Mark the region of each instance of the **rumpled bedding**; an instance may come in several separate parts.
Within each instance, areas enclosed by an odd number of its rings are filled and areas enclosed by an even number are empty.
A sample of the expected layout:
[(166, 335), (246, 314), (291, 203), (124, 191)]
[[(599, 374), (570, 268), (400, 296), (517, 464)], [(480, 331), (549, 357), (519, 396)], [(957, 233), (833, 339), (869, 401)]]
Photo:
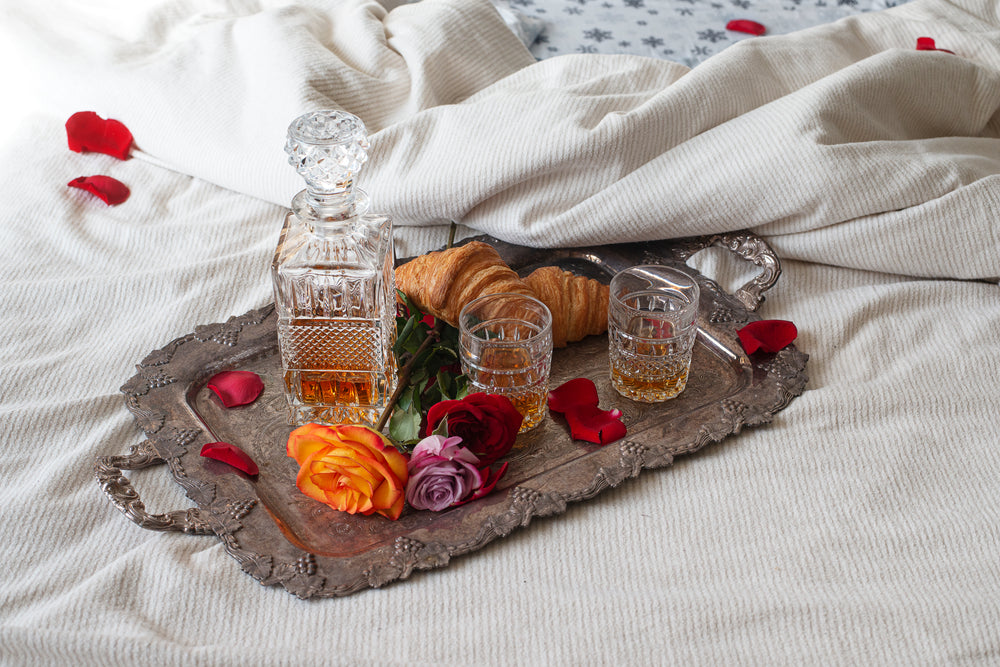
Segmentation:
[[(46, 112), (21, 125), (4, 148), (0, 178), (3, 336), (0, 340), (0, 508), (0, 664), (297, 665), (358, 664), (988, 664), (1000, 660), (1000, 231), (1000, 11), (992, 0), (922, 0), (786, 35), (741, 41), (695, 67), (634, 56), (580, 54), (537, 61), (486, 0), (425, 0), (391, 10), (363, 1), (276, 3), (231, 1), (129, 9), (143, 19), (127, 30), (97, 24), (85, 8), (7, 3), (4, 30), (36, 73)], [(759, 314), (796, 322), (808, 361), (808, 389), (773, 420), (531, 526), (441, 569), (342, 599), (303, 601), (245, 576), (216, 538), (147, 532), (123, 518), (103, 497), (91, 471), (95, 457), (122, 453), (142, 440), (118, 391), (143, 356), (200, 325), (242, 314), (271, 300), (268, 269), (284, 206), (300, 185), (282, 153), (285, 127), (298, 113), (330, 105), (358, 113), (372, 132), (372, 155), (361, 177), (377, 208), (395, 216), (400, 257), (442, 245), (452, 220), (464, 235), (484, 232), (513, 243), (542, 247), (639, 241), (750, 228), (767, 240), (783, 260), (783, 274)], [(137, 139), (131, 160), (68, 151), (62, 124), (71, 112), (87, 109), (125, 122)], [(191, 506), (164, 469), (129, 474), (151, 512)], [(112, 175), (131, 187), (131, 198), (114, 208), (64, 184), (89, 173)], [(708, 251), (690, 261), (731, 291), (745, 279), (745, 269), (723, 254)], [(916, 51), (920, 35), (955, 53)]]

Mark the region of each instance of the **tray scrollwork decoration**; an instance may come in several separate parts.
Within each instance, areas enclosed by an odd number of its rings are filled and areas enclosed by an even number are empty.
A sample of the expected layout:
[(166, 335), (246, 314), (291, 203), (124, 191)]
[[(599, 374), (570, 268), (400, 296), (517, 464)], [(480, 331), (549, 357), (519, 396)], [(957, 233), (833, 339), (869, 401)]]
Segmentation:
[[(541, 251), (512, 245), (490, 237), (477, 237), (495, 246), (510, 266), (523, 275), (542, 265), (555, 265), (607, 282), (617, 271), (641, 263), (682, 264), (697, 251), (715, 244), (760, 267), (761, 273), (731, 295), (690, 267), (702, 287), (698, 334), (688, 387), (678, 398), (658, 405), (639, 404), (617, 395), (607, 378), (607, 336), (594, 336), (553, 353), (552, 387), (575, 377), (590, 377), (597, 385), (603, 408), (620, 408), (629, 432), (624, 439), (603, 447), (571, 440), (566, 425), (554, 416), (517, 440), (506, 474), (493, 494), (441, 513), (406, 510), (398, 521), (339, 513), (302, 495), (295, 486), (296, 464), (284, 454), (290, 427), (285, 421), (273, 304), (220, 323), (204, 325), (149, 354), (122, 388), (126, 405), (147, 438), (123, 455), (99, 457), (94, 466), (97, 481), (115, 508), (144, 529), (216, 536), (244, 571), (263, 585), (279, 585), (300, 598), (343, 596), (408, 578), (413, 572), (438, 568), (529, 525), (535, 519), (563, 514), (570, 503), (585, 501), (649, 469), (671, 466), (675, 458), (767, 422), (805, 389), (807, 355), (792, 345), (777, 354), (746, 356), (735, 332), (748, 320), (781, 274), (778, 258), (763, 240), (748, 231), (669, 241)], [(148, 512), (124, 471), (164, 464), (196, 507), (159, 514)], [(206, 386), (207, 380), (221, 370), (248, 369), (263, 377), (266, 391), (251, 405), (225, 410)], [(226, 465), (198, 456), (202, 444), (219, 440), (237, 443), (255, 459), (261, 472), (252, 478)]]

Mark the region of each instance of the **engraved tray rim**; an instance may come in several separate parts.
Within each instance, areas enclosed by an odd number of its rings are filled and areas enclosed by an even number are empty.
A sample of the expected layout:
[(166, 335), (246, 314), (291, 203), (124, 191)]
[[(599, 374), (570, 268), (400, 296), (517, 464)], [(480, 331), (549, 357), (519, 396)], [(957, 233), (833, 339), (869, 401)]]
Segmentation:
[[(148, 439), (122, 456), (99, 457), (94, 465), (99, 484), (117, 508), (137, 524), (150, 529), (216, 535), (244, 571), (263, 585), (280, 585), (300, 598), (343, 596), (408, 578), (413, 571), (445, 567), (452, 557), (467, 554), (530, 524), (533, 519), (565, 513), (568, 503), (586, 500), (649, 469), (670, 466), (678, 455), (691, 453), (749, 427), (765, 424), (805, 389), (807, 355), (791, 345), (775, 355), (745, 355), (741, 349), (727, 349), (751, 370), (752, 381), (733, 395), (691, 411), (685, 431), (649, 443), (650, 426), (566, 463), (589, 481), (569, 485), (549, 468), (521, 483), (449, 511), (461, 513), (466, 527), (447, 540), (429, 540), (419, 526), (389, 545), (380, 545), (351, 556), (318, 556), (288, 541), (258, 498), (252, 480), (241, 473), (214, 477), (212, 482), (188, 474), (184, 461), (200, 458), (197, 450), (188, 448), (210, 431), (192, 408), (192, 396), (211, 375), (277, 353), (273, 325), (273, 303), (223, 322), (201, 326), (148, 355), (136, 367), (137, 373), (121, 387), (127, 408)], [(493, 244), (514, 268), (552, 263), (558, 258), (584, 258), (612, 272), (637, 263), (679, 263), (707, 245), (723, 245), (751, 260), (761, 239), (745, 234), (585, 248), (534, 250), (482, 236), (462, 241), (482, 240)], [(709, 333), (714, 340), (736, 340), (735, 329), (755, 317), (740, 300), (690, 266), (685, 266), (698, 280), (702, 290), (698, 333)], [(196, 507), (160, 515), (148, 514), (122, 470), (164, 463)], [(776, 273), (750, 304), (763, 300), (762, 292), (777, 279)]]

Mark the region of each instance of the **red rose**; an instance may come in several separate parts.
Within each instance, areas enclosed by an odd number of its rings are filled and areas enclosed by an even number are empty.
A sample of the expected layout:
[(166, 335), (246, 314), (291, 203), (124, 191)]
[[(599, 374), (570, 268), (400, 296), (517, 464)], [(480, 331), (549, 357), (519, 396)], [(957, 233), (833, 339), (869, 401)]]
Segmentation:
[(515, 442), (523, 417), (508, 398), (500, 395), (481, 393), (473, 393), (460, 400), (446, 400), (433, 405), (428, 411), (425, 435), (430, 435), (442, 420), (447, 416), (449, 437), (461, 437), (463, 445), (479, 458), (481, 464), (487, 466), (508, 453)]

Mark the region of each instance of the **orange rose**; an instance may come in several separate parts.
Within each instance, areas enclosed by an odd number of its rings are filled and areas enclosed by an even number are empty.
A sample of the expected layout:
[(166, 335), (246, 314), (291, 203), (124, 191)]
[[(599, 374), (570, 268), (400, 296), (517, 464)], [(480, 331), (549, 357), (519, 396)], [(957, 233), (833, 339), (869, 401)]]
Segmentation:
[(381, 434), (365, 426), (307, 424), (292, 431), (287, 442), (287, 454), (301, 465), (295, 485), (307, 496), (347, 513), (369, 515), (376, 512), (392, 520), (398, 519), (404, 506), (406, 481), (408, 477), (406, 457), (392, 446), (391, 442)]

